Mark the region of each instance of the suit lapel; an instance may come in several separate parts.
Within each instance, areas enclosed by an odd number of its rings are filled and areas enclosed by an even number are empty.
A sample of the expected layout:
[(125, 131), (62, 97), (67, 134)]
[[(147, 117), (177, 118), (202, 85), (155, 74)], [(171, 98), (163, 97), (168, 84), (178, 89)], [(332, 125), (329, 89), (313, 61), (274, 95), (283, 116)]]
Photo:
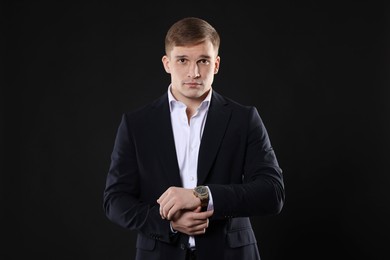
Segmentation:
[(212, 97), (202, 138), (198, 158), (198, 183), (199, 185), (204, 183), (209, 172), (211, 168), (216, 156), (220, 145), (225, 133), (230, 118), (231, 112), (227, 105), (227, 103), (222, 96), (217, 93), (218, 92), (213, 91)]
[(157, 100), (153, 107), (155, 111), (155, 115), (153, 119), (155, 123), (156, 143), (157, 143), (156, 148), (158, 151), (160, 162), (163, 167), (163, 171), (167, 178), (166, 179), (169, 183), (170, 186), (182, 186), (178, 164), (173, 134), (171, 122), (170, 113), (167, 94), (164, 94), (161, 98)]

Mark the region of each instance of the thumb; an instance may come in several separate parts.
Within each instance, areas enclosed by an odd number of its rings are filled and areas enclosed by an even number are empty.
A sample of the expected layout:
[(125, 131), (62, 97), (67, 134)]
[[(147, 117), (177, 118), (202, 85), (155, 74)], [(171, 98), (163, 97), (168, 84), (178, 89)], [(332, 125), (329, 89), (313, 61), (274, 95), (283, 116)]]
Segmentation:
[(196, 208), (195, 208), (193, 212), (199, 213), (200, 211), (201, 213), (201, 207), (200, 206)]

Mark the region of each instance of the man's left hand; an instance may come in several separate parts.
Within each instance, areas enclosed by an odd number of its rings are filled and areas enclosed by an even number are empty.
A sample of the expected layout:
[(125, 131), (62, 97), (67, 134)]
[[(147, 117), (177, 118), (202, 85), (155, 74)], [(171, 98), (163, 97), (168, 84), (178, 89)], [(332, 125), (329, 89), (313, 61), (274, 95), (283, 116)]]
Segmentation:
[(192, 189), (187, 189), (179, 187), (170, 187), (157, 199), (157, 203), (161, 204), (160, 205), (160, 214), (163, 219), (171, 220), (172, 216), (177, 212), (184, 209), (189, 210), (194, 210), (201, 205), (200, 199), (195, 196)]

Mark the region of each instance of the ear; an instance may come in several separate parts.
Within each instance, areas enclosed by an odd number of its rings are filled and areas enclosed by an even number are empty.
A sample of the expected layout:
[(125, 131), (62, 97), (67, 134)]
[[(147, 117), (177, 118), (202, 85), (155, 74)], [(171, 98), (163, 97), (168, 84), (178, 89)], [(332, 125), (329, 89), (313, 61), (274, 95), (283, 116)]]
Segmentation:
[(169, 59), (165, 54), (162, 58), (162, 62), (165, 70), (167, 73), (170, 73), (169, 63)]
[(217, 56), (215, 62), (214, 70), (214, 74), (217, 74), (219, 70), (220, 62), (220, 56)]

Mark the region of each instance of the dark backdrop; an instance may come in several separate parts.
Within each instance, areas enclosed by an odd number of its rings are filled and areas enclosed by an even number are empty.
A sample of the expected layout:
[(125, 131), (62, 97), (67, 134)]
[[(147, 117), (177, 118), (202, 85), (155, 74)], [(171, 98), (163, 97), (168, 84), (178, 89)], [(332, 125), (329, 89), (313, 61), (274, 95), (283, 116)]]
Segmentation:
[(117, 260), (132, 259), (135, 246), (135, 233), (124, 230), (107, 220), (103, 212), (102, 197), (116, 130), (122, 113), (154, 99), (167, 90), (169, 76), (163, 69), (161, 61), (165, 32), (174, 21), (185, 16), (198, 16), (211, 22), (221, 34), (221, 69), (214, 82), (215, 90), (242, 103), (257, 106), (267, 128), (285, 176), (286, 204), (281, 214), (274, 217), (257, 217), (253, 220), (263, 260), (306, 259), (383, 259), (389, 256), (389, 211), (390, 207), (389, 184), (389, 123), (390, 115), (387, 52), (389, 8), (380, 2), (356, 2), (352, 4), (318, 4), (307, 5), (281, 4), (277, 6), (254, 5), (242, 2), (220, 4), (184, 1), (180, 4), (164, 1), (149, 3), (97, 1), (93, 4), (46, 2), (14, 1), (2, 7), (2, 60), (3, 78), (1, 82), (1, 196), (2, 238), (1, 259), (19, 259), (23, 256), (41, 259), (104, 259)]

